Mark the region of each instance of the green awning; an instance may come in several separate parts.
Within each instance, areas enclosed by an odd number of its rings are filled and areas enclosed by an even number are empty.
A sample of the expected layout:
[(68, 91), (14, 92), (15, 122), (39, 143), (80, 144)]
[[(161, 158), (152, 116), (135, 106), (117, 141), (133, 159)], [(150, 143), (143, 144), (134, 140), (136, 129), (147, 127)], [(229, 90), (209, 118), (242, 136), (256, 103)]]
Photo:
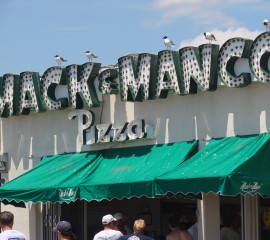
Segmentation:
[(198, 143), (195, 139), (194, 141), (167, 144), (124, 148), (118, 149), (110, 149), (98, 151), (62, 154), (44, 157), (34, 168), (22, 175), (0, 187), (0, 200), (32, 202), (70, 202), (78, 199), (93, 200), (97, 200), (118, 198), (118, 199), (144, 196), (151, 197), (155, 197), (154, 186), (154, 179), (168, 171), (172, 170), (188, 158), (196, 153)]
[(229, 137), (218, 139), (213, 139), (194, 156), (171, 171), (161, 176), (156, 179), (156, 191), (157, 195), (176, 194), (189, 194), (205, 193), (212, 192), (223, 195), (252, 194), (258, 193), (264, 196), (270, 196), (270, 133), (256, 135)]

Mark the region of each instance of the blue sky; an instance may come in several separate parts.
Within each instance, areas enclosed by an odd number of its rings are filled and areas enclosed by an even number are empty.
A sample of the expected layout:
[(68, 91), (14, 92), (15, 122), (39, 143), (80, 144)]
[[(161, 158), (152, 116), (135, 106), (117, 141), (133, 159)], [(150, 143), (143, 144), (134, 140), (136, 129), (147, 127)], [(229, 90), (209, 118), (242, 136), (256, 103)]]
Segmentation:
[(220, 46), (227, 40), (234, 37), (242, 37), (254, 39), (265, 30), (262, 24), (264, 19), (270, 19), (270, 0), (264, 0), (132, 0), (98, 0), (94, 1), (86, 0), (0, 0), (0, 7), (1, 11), (0, 18), (1, 39), (0, 52), (0, 75), (7, 73), (19, 74), (24, 71), (33, 71), (38, 72), (42, 75), (46, 69), (56, 65), (54, 55), (59, 54), (69, 61), (65, 64), (82, 64), (88, 61), (83, 52), (90, 50), (99, 57), (95, 60), (103, 65), (116, 63), (119, 57), (132, 53), (140, 53), (147, 52), (156, 54), (165, 48), (162, 38), (165, 34), (172, 39), (176, 45), (175, 49), (186, 46), (197, 46), (208, 42), (204, 39), (203, 32), (208, 31), (214, 33)]

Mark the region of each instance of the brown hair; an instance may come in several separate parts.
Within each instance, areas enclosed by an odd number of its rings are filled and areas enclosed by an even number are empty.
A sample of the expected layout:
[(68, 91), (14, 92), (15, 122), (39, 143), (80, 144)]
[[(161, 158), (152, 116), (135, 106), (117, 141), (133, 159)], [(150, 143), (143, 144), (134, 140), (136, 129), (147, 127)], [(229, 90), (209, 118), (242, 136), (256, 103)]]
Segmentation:
[(11, 227), (13, 226), (14, 216), (11, 212), (5, 211), (3, 212), (1, 212), (0, 215), (0, 224), (4, 226), (11, 226)]
[(139, 233), (143, 234), (145, 232), (146, 226), (145, 221), (143, 219), (139, 219), (135, 221), (134, 224), (133, 229), (134, 233)]

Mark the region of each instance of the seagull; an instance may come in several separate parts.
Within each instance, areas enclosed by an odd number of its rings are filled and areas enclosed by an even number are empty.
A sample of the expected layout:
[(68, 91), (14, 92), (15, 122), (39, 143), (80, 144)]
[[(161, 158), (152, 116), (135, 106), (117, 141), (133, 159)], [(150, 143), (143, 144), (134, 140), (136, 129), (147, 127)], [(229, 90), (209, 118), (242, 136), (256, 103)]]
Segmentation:
[(213, 34), (209, 32), (204, 32), (205, 39), (209, 40), (209, 44), (210, 43), (214, 40), (215, 41), (217, 41), (214, 35), (215, 34)]
[(67, 62), (67, 60), (66, 60), (62, 57), (58, 55), (56, 55), (54, 56), (56, 61), (58, 63), (58, 67), (59, 65), (60, 67), (62, 62)]
[(85, 53), (86, 57), (90, 60), (88, 61), (92, 61), (93, 58), (97, 58), (97, 56), (96, 56), (92, 53), (90, 51), (86, 51)]
[(164, 39), (164, 43), (167, 47), (167, 49), (172, 49), (170, 48), (175, 46), (175, 44), (171, 41), (173, 40), (171, 40), (166, 36), (165, 36), (161, 39)]
[(267, 19), (266, 18), (263, 22), (263, 24), (267, 31), (269, 31), (270, 29), (270, 21)]

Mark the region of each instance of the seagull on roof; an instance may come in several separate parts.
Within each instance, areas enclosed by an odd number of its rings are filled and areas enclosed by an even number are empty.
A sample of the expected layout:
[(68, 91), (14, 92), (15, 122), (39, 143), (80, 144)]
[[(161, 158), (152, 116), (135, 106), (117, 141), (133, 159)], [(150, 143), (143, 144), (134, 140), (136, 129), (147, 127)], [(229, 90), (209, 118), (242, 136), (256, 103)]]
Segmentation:
[(266, 31), (269, 31), (270, 29), (270, 21), (267, 19), (266, 18), (263, 22), (263, 24), (266, 29)]
[(58, 63), (58, 67), (59, 65), (60, 67), (62, 62), (67, 62), (67, 60), (66, 60), (62, 57), (58, 55), (56, 55), (54, 56), (56, 61)]
[(213, 34), (209, 32), (204, 32), (205, 39), (209, 40), (209, 44), (210, 43), (214, 40), (215, 41), (217, 41), (214, 35), (215, 34)]
[(90, 60), (89, 61), (93, 62), (92, 61), (93, 58), (97, 58), (97, 56), (96, 56), (91, 52), (90, 51), (86, 51), (85, 53), (86, 57)]
[(171, 39), (170, 39), (166, 36), (165, 36), (161, 39), (164, 39), (164, 44), (166, 45), (167, 49), (172, 49), (170, 48), (175, 46), (175, 45)]

